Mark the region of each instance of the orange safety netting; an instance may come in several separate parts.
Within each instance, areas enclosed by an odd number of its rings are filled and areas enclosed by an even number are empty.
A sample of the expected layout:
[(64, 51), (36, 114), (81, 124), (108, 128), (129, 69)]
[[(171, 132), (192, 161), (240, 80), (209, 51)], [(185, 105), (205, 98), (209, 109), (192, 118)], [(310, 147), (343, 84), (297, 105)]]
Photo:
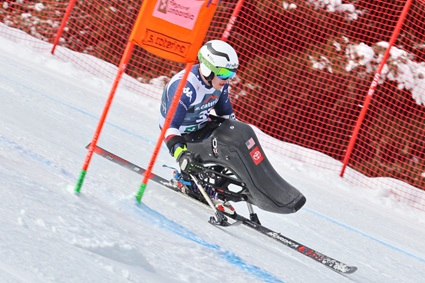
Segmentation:
[[(237, 118), (256, 126), (278, 140), (314, 150), (304, 156), (294, 147), (282, 147), (281, 143), (268, 142), (265, 146), (272, 150), (288, 155), (339, 173), (343, 164), (336, 162), (328, 163), (321, 158), (323, 153), (342, 162), (355, 125), (378, 67), (407, 1), (331, 1), (309, 0), (278, 1), (272, 0), (252, 0), (244, 2), (227, 39), (238, 51), (241, 62), (237, 77), (232, 83), (231, 93)], [(371, 177), (391, 177), (401, 181), (388, 186), (398, 199), (425, 211), (425, 200), (415, 192), (425, 188), (425, 24), (425, 1), (419, 0), (412, 3), (383, 70), (348, 163), (349, 169), (343, 177), (354, 183), (364, 182), (357, 172)], [(89, 0), (77, 1), (61, 37), (60, 46), (99, 58), (118, 66), (140, 7), (141, 1), (110, 1)], [(5, 1), (0, 9), (0, 19), (3, 24), (17, 28), (47, 42), (53, 41), (69, 1)], [(123, 84), (134, 91), (159, 100), (162, 88), (175, 72), (184, 68), (183, 64), (167, 61), (138, 48), (133, 53)], [(205, 40), (222, 38), (238, 0), (220, 2)], [(116, 75), (114, 69), (103, 69), (88, 55), (84, 61), (75, 62), (86, 70), (111, 79)], [(54, 55), (69, 61), (75, 60), (71, 52), (59, 48)], [(370, 177), (364, 186), (378, 188), (383, 184)], [(152, 85), (150, 91), (145, 93), (136, 81)], [(19, 37), (18, 33), (11, 33), (6, 36)]]

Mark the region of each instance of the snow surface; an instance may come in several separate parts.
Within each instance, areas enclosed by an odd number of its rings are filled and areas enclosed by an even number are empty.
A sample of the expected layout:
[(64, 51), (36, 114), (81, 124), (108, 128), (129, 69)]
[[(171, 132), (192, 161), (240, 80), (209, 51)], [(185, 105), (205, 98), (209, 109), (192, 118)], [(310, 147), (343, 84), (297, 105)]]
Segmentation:
[[(299, 212), (289, 215), (282, 215), (256, 210), (264, 225), (314, 249), (359, 268), (357, 272), (347, 277), (340, 275), (283, 245), (244, 226), (224, 228), (215, 227), (207, 223), (211, 210), (149, 181), (141, 206), (137, 206), (134, 198), (142, 180), (140, 176), (98, 156), (93, 156), (80, 196), (73, 193), (87, 151), (85, 147), (92, 138), (112, 83), (79, 70), (74, 65), (60, 61), (48, 52), (35, 51), (21, 43), (0, 37), (0, 282), (218, 282), (425, 282), (425, 218), (423, 212), (402, 206), (383, 191), (350, 185), (335, 172), (326, 171), (296, 160), (283, 157), (275, 153), (267, 155), (282, 176), (306, 195), (307, 203)], [(159, 101), (140, 96), (119, 87), (99, 141), (99, 145), (143, 167), (147, 166), (159, 135), (157, 123)], [(153, 171), (165, 177), (173, 174), (161, 164), (176, 165), (163, 146)], [(246, 205), (235, 204), (239, 213), (246, 214)]]

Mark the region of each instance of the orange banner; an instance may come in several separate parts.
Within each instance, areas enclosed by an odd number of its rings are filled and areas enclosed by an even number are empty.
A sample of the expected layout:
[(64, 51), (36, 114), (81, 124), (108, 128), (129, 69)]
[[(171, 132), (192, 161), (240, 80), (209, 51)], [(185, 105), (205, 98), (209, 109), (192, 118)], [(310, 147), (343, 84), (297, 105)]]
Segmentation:
[(166, 59), (178, 62), (190, 63), (196, 60), (198, 51), (202, 44), (205, 36), (218, 4), (218, 0), (150, 0), (144, 0), (142, 6), (130, 37), (130, 41), (140, 46), (149, 52)]

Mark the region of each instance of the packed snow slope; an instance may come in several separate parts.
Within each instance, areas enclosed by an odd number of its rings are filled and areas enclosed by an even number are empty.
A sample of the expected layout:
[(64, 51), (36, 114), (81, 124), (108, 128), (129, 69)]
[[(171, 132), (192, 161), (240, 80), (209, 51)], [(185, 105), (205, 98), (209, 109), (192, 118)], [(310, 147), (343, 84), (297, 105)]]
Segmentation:
[[(276, 171), (307, 196), (307, 203), (299, 212), (289, 215), (278, 215), (256, 209), (263, 225), (323, 253), (359, 268), (357, 272), (349, 276), (343, 276), (277, 242), (244, 226), (223, 228), (210, 225), (207, 221), (212, 214), (210, 209), (150, 181), (140, 206), (136, 205), (135, 196), (142, 180), (140, 176), (94, 154), (80, 194), (76, 196), (74, 189), (87, 152), (85, 147), (92, 139), (112, 83), (86, 73), (69, 63), (64, 63), (47, 52), (39, 52), (0, 36), (0, 282), (114, 282), (289, 282), (410, 282), (425, 282), (424, 213), (398, 204), (382, 189), (373, 190), (350, 185), (335, 172), (330, 172), (265, 150)], [(97, 144), (143, 167), (147, 166), (159, 135), (158, 122), (159, 101), (148, 99), (119, 87), (99, 140)], [(153, 172), (171, 179), (172, 171), (161, 165), (177, 166), (163, 146)], [(246, 205), (236, 204), (237, 212), (247, 215)], [(259, 132), (260, 139), (269, 138)]]

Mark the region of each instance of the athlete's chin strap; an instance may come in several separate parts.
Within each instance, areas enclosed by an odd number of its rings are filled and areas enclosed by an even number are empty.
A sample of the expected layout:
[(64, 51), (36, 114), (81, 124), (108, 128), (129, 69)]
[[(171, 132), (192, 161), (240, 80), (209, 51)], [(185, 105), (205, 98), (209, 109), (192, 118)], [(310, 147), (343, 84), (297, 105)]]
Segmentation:
[(210, 86), (212, 86), (212, 81), (214, 77), (214, 73), (212, 71), (209, 76), (205, 77)]

